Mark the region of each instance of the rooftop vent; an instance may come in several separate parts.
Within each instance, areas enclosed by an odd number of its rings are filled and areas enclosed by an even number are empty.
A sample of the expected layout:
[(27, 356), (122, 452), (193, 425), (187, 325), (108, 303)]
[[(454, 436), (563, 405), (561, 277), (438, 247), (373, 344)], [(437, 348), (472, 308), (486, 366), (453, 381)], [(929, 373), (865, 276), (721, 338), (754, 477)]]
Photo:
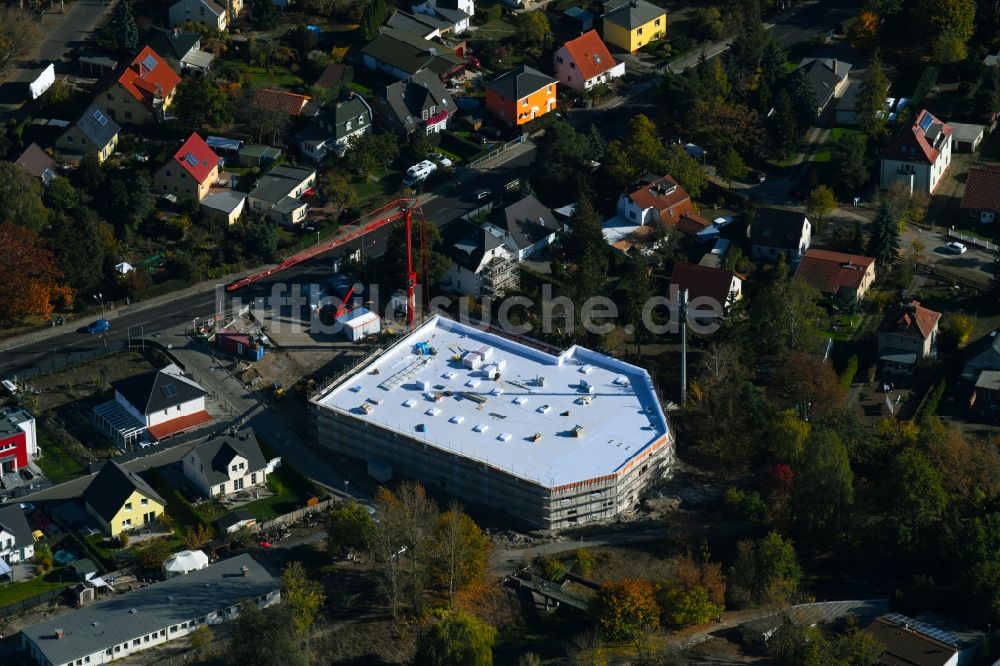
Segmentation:
[(245, 565), (241, 566), (241, 573), (243, 577), (247, 577), (249, 572), (249, 568)]
[(131, 614), (135, 614), (138, 612), (136, 608), (133, 608), (129, 610), (130, 615)]
[(449, 420), (451, 423), (456, 424), (461, 424), (464, 420), (464, 416), (460, 415), (454, 415)]
[(472, 429), (476, 432), (481, 433), (486, 432), (489, 428), (490, 427), (486, 424), (480, 424), (476, 426)]
[(61, 639), (65, 636), (64, 630), (60, 628), (56, 628), (55, 630), (54, 628), (54, 634), (56, 639)]
[(502, 432), (497, 436), (497, 440), (500, 441), (504, 442), (509, 441), (512, 437), (511, 433), (506, 432)]
[(425, 414), (432, 417), (437, 415), (441, 412), (440, 408), (433, 407), (426, 410)]

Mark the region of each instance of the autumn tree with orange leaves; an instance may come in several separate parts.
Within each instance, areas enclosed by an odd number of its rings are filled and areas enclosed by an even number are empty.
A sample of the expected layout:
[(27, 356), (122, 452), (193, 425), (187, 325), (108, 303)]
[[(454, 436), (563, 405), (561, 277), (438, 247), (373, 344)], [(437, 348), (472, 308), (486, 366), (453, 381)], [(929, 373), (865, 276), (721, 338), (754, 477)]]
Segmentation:
[(7, 325), (31, 316), (50, 318), (56, 303), (68, 307), (73, 301), (73, 292), (63, 281), (63, 275), (50, 251), (42, 247), (36, 234), (21, 226), (3, 223), (0, 227), (0, 256), (4, 257), (0, 265), (0, 325)]
[(628, 640), (637, 636), (645, 629), (658, 627), (660, 610), (656, 597), (656, 588), (650, 581), (636, 578), (625, 578), (602, 585), (590, 608), (602, 634), (613, 641)]
[(874, 41), (878, 31), (880, 19), (877, 13), (870, 10), (864, 10), (854, 20), (849, 31), (849, 39), (852, 46), (858, 50), (867, 51), (874, 45)]

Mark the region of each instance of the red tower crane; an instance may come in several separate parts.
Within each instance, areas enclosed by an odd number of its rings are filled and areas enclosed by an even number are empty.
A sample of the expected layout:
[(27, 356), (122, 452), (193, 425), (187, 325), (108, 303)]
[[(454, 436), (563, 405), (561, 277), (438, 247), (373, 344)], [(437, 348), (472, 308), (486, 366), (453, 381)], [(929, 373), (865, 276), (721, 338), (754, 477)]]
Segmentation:
[(277, 265), (242, 278), (227, 286), (227, 291), (233, 292), (341, 246), (401, 219), (405, 221), (407, 267), (406, 281), (407, 285), (407, 326), (413, 326), (416, 306), (415, 292), (417, 281), (417, 275), (413, 267), (412, 244), (412, 224), (414, 213), (419, 214), (420, 252), (420, 262), (424, 289), (427, 288), (429, 245), (426, 219), (418, 200), (414, 199), (397, 199), (357, 220), (359, 226), (346, 235), (309, 248), (286, 259)]

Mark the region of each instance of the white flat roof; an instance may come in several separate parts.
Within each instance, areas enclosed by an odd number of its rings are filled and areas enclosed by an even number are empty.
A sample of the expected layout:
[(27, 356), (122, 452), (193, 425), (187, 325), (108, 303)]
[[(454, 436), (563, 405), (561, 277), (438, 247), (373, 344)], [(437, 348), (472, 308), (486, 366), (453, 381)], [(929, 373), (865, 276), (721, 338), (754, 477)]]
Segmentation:
[[(319, 398), (315, 402), (449, 452), (473, 459), (549, 488), (566, 485), (617, 473), (645, 449), (663, 440), (670, 430), (646, 370), (579, 346), (572, 347), (557, 356), (440, 316), (434, 317), (384, 353)], [(486, 347), (484, 365), (474, 370), (456, 358)], [(416, 347), (425, 341), (437, 354), (420, 356)], [(499, 371), (500, 381), (492, 378)]]

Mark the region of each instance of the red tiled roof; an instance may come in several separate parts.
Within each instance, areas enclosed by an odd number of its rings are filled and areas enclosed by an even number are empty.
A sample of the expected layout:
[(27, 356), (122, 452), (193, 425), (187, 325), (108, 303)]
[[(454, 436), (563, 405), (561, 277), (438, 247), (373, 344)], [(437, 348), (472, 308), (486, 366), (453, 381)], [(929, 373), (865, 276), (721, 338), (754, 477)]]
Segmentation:
[(674, 226), (683, 233), (690, 235), (695, 235), (711, 225), (710, 221), (693, 212), (689, 212), (681, 215), (680, 219), (673, 225), (668, 220), (667, 225)]
[[(896, 136), (883, 153), (884, 158), (901, 161), (911, 161), (935, 164), (940, 152), (928, 139), (927, 133), (936, 127), (940, 128), (940, 132), (945, 136), (944, 141), (948, 141), (952, 133), (952, 128), (932, 115), (926, 110), (922, 110), (911, 126)], [(937, 143), (939, 147), (943, 144)]]
[(965, 190), (961, 204), (961, 208), (978, 211), (991, 211), (1000, 213), (1000, 165), (990, 165), (970, 168), (966, 178)]
[(884, 333), (893, 333), (926, 339), (931, 335), (942, 315), (938, 312), (931, 310), (920, 305), (919, 301), (913, 300), (908, 303), (895, 305), (887, 312), (877, 331)]
[[(652, 208), (660, 212), (661, 219), (668, 224), (675, 224), (682, 216), (693, 212), (693, 207), (688, 194), (671, 176), (667, 175), (650, 183), (644, 185), (629, 195), (632, 201), (643, 210)], [(674, 215), (669, 215), (671, 210)]]
[(868, 268), (875, 262), (874, 258), (820, 249), (809, 249), (803, 257), (794, 275), (806, 281), (822, 293), (835, 295), (843, 288), (859, 290)]
[(147, 428), (147, 431), (153, 439), (158, 440), (180, 433), (205, 424), (212, 422), (212, 418), (206, 411), (202, 410), (193, 414), (179, 417)]
[(269, 111), (283, 111), (291, 116), (298, 116), (307, 102), (312, 98), (310, 96), (293, 93), (285, 91), (266, 88), (262, 88), (256, 91), (252, 104), (253, 108)]
[(196, 132), (191, 135), (174, 155), (173, 160), (190, 175), (200, 185), (212, 172), (219, 163), (219, 157)]
[(608, 50), (606, 45), (595, 30), (590, 30), (577, 38), (566, 42), (564, 46), (570, 56), (575, 63), (584, 80), (589, 80), (615, 67), (617, 63)]
[(744, 279), (733, 271), (729, 270), (680, 262), (676, 262), (670, 280), (672, 285), (676, 285), (679, 290), (687, 289), (689, 302), (698, 297), (707, 297), (713, 299), (724, 307), (728, 304), (732, 282), (734, 277), (740, 280)]
[(180, 76), (154, 51), (147, 45), (120, 75), (118, 82), (137, 100), (151, 106), (155, 98), (165, 98), (171, 94), (180, 81)]

